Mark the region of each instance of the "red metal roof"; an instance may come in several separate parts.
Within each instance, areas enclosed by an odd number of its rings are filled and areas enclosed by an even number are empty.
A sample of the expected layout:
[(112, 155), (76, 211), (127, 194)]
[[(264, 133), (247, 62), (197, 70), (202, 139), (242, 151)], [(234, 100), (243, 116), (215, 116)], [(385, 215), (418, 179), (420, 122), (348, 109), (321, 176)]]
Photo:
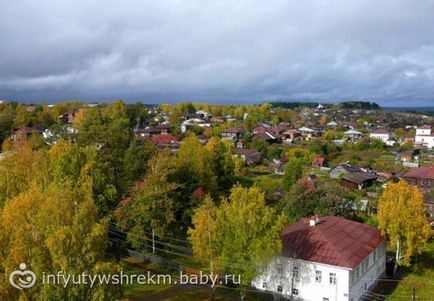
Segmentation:
[(378, 129), (377, 129), (372, 132), (372, 134), (390, 134), (388, 131), (382, 128)]
[(295, 224), (290, 226), (284, 230), (281, 237), (283, 245), (282, 254), (284, 256), (320, 263), (350, 268), (354, 268), (375, 249), (382, 243), (384, 239), (379, 230), (371, 226), (334, 216), (319, 217), (320, 221), (314, 226), (310, 226), (309, 222), (309, 218), (302, 219)]
[(312, 164), (318, 164), (322, 166), (324, 163), (325, 159), (322, 157), (316, 157), (318, 158), (314, 158), (312, 162)]
[(434, 165), (430, 165), (432, 166), (419, 168), (414, 168), (412, 169), (404, 175), (404, 178), (417, 178), (430, 179), (434, 179)]
[(244, 131), (245, 130), (241, 128), (237, 128), (233, 127), (234, 128), (229, 128), (222, 131), (222, 132), (231, 133), (243, 133)]
[(423, 125), (419, 127), (417, 128), (419, 129), (431, 129), (431, 126), (429, 125)]
[(156, 144), (159, 145), (164, 145), (171, 144), (175, 142), (176, 142), (176, 138), (170, 134), (159, 134), (161, 135), (156, 135), (151, 137), (151, 141)]

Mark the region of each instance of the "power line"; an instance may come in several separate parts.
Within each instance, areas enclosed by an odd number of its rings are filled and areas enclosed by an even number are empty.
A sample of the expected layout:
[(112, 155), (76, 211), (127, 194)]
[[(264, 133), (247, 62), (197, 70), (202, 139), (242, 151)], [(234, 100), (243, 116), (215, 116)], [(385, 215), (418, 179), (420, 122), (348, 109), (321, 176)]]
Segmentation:
[(110, 227), (109, 230), (129, 236), (134, 237), (141, 239), (142, 239), (157, 243), (158, 244), (166, 246), (183, 251), (189, 252), (191, 255), (192, 251), (191, 249), (184, 246), (177, 245), (172, 243), (163, 242), (163, 241), (150, 238), (146, 237), (142, 237), (142, 236), (129, 233)]
[[(191, 245), (190, 241), (176, 238), (171, 237), (163, 235), (156, 235), (160, 238), (162, 238), (166, 239), (180, 242), (184, 243), (188, 245)], [(110, 226), (115, 228), (118, 229), (118, 227), (113, 223), (111, 223)], [(152, 233), (145, 231), (142, 232), (148, 235), (152, 236)]]
[[(152, 247), (154, 246), (141, 242), (137, 242), (141, 245), (151, 248), (151, 249), (154, 248), (157, 250), (168, 253), (175, 255), (184, 257), (188, 258), (192, 258), (192, 256), (187, 254), (177, 253), (179, 252), (174, 252), (164, 249), (163, 249), (156, 247)], [(112, 232), (113, 234), (118, 235), (120, 234), (118, 233)], [(109, 229), (109, 231), (113, 231), (111, 230)]]
[[(221, 260), (217, 260), (217, 262), (228, 264), (238, 268), (245, 269), (245, 263), (243, 264), (241, 264), (235, 260), (223, 260), (219, 259)], [(109, 231), (113, 231), (118, 232), (114, 234), (116, 234), (131, 235), (131, 234), (128, 233), (123, 231), (109, 229)], [(182, 253), (183, 256), (188, 256), (195, 257), (193, 256), (192, 255), (192, 250), (190, 249), (188, 249), (189, 254), (186, 254)], [(149, 241), (152, 241), (152, 239), (145, 238), (138, 235), (132, 235), (133, 236), (134, 236), (140, 239), (145, 239)], [(166, 246), (174, 248), (175, 245), (169, 244)], [(149, 245), (143, 242), (141, 243), (140, 241), (137, 243), (142, 244), (146, 244), (148, 247)], [(178, 246), (176, 247), (181, 247), (182, 249), (182, 246)], [(188, 250), (184, 250), (182, 251), (186, 251)]]

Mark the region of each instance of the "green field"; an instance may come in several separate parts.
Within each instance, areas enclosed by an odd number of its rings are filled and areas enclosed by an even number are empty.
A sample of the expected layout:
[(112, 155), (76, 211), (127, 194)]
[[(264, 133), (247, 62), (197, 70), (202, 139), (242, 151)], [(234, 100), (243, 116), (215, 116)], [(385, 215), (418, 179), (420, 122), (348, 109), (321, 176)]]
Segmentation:
[(413, 288), (416, 288), (417, 301), (430, 301), (434, 300), (434, 241), (430, 241), (427, 246), (425, 251), (421, 255), (418, 261), (412, 267), (404, 268), (399, 271), (401, 281), (397, 282), (389, 287), (388, 293), (390, 293), (386, 299), (388, 301), (412, 300)]

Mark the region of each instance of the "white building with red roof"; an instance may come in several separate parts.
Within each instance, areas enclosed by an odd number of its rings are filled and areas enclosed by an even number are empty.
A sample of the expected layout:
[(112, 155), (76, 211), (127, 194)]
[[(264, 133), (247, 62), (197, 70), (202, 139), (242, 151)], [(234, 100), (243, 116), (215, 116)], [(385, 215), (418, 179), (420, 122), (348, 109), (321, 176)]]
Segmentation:
[(384, 129), (380, 128), (381, 129), (377, 129), (370, 133), (370, 138), (375, 139), (381, 140), (384, 144), (385, 143), (391, 138), (391, 136), (390, 132)]
[(252, 285), (258, 289), (272, 292), (288, 298), (292, 297), (297, 300), (322, 301), (354, 301), (361, 300), (363, 295), (375, 287), (377, 280), (385, 274), (386, 266), (386, 241), (377, 228), (339, 217), (333, 216), (317, 217), (304, 218), (284, 230), (281, 236), (283, 246), (281, 255), (272, 260), (262, 274), (255, 278)]
[(414, 143), (430, 149), (434, 148), (434, 134), (430, 125), (424, 125), (416, 129), (416, 133)]

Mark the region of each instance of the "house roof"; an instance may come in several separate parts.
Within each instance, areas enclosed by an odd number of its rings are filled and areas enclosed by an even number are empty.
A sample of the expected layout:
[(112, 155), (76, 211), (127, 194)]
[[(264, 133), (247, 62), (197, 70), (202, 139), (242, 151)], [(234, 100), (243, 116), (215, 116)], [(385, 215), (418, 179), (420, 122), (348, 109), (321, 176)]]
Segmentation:
[(354, 172), (359, 172), (360, 170), (361, 169), (357, 166), (349, 162), (344, 162), (346, 163), (342, 163), (337, 166), (340, 166), (347, 171), (351, 173)]
[(423, 125), (417, 128), (418, 129), (431, 129), (431, 126), (429, 125)]
[(304, 127), (304, 126), (298, 129), (298, 130), (302, 132), (313, 132), (314, 130), (307, 127)]
[(235, 151), (236, 154), (241, 155), (247, 156), (258, 153), (258, 150), (254, 149), (248, 149), (240, 148), (236, 148)]
[(244, 129), (238, 128), (229, 128), (224, 130), (221, 132), (232, 133), (243, 133), (244, 131)]
[(377, 129), (371, 132), (371, 134), (390, 134), (387, 130), (380, 128), (381, 129)]
[(346, 135), (361, 135), (362, 133), (358, 131), (354, 130), (349, 130), (343, 133)]
[(265, 132), (259, 132), (254, 135), (253, 138), (260, 140), (266, 141), (273, 140), (277, 139), (277, 138), (274, 133), (271, 133), (267, 131)]
[(417, 178), (430, 179), (434, 179), (434, 165), (430, 165), (432, 166), (419, 168), (414, 168), (412, 169), (403, 176), (406, 178)]
[(316, 164), (323, 165), (325, 160), (323, 157), (316, 157), (318, 158), (314, 158), (312, 162), (312, 164)]
[(290, 226), (284, 230), (281, 236), (283, 245), (282, 254), (283, 256), (305, 260), (320, 263), (349, 268), (354, 268), (365, 258), (382, 243), (384, 239), (381, 235), (379, 230), (371, 226), (360, 223), (335, 216), (319, 217), (319, 222), (314, 226), (310, 226), (309, 222), (309, 218), (302, 219), (295, 224)]
[(158, 125), (154, 128), (156, 129), (160, 129), (164, 130), (167, 129), (167, 130), (171, 129), (171, 126), (166, 124), (161, 124), (159, 125)]
[(343, 176), (342, 179), (358, 184), (362, 184), (364, 182), (368, 180), (374, 180), (378, 177), (375, 174), (371, 173), (362, 172), (359, 172), (355, 173), (350, 173), (346, 175)]
[(156, 135), (151, 137), (151, 141), (155, 144), (159, 145), (160, 146), (169, 145), (174, 143), (178, 141), (176, 139), (173, 135), (169, 134), (159, 134), (161, 135)]

